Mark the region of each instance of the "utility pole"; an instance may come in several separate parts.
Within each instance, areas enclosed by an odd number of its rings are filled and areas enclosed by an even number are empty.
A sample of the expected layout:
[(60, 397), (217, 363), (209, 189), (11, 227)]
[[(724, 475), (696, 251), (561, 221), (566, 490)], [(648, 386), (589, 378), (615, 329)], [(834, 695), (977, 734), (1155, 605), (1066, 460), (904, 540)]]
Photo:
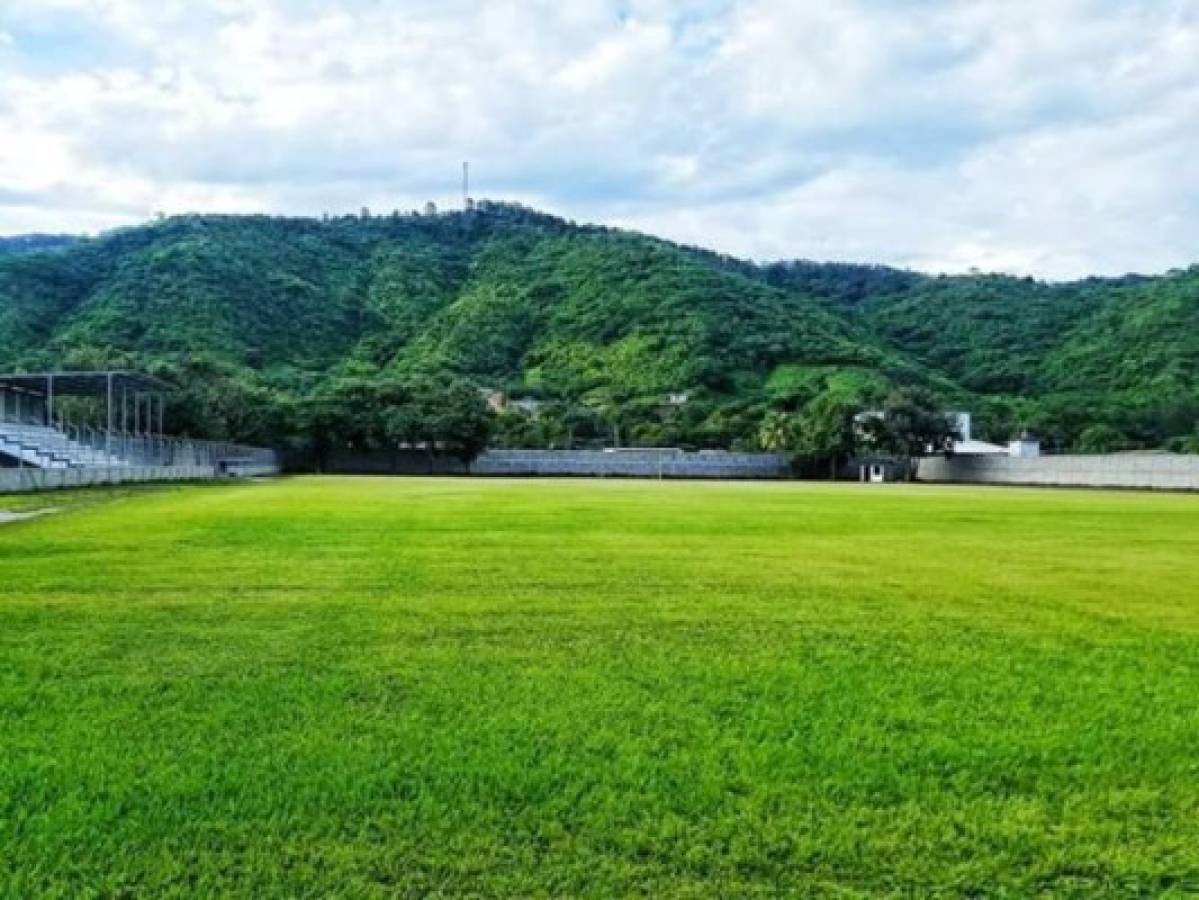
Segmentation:
[(463, 208), (465, 211), (469, 206), (469, 161), (463, 161)]

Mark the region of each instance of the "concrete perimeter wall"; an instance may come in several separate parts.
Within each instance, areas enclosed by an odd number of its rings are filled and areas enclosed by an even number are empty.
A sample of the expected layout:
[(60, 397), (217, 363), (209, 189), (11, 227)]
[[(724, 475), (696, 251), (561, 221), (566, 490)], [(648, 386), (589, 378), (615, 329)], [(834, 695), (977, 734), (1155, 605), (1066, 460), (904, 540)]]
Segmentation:
[(126, 467), (62, 469), (9, 468), (0, 470), (0, 494), (60, 489), (62, 488), (142, 482), (207, 480), (223, 477), (237, 476), (246, 477), (278, 474), (278, 468), (271, 466), (240, 467), (224, 475), (219, 474), (214, 466), (174, 466), (162, 467), (124, 466)]
[[(321, 471), (332, 474), (378, 475), (469, 475), (469, 464), (454, 456), (440, 455), (432, 456), (423, 450), (363, 451), (338, 450), (331, 453)], [(310, 470), (301, 461), (298, 465), (292, 462), (296, 471)]]
[(931, 482), (1137, 488), (1169, 490), (1199, 490), (1199, 455), (1148, 454), (1144, 455), (1064, 455), (1026, 459), (1003, 457), (957, 457), (949, 459), (935, 457), (919, 460), (917, 477), (922, 481)]
[(495, 450), (482, 453), (471, 465), (470, 474), (486, 476), (574, 476), (652, 478), (777, 479), (791, 477), (791, 466), (787, 457), (771, 454), (633, 451), (606, 452), (598, 451)]
[(457, 475), (527, 477), (581, 477), (775, 479), (792, 477), (788, 457), (769, 454), (657, 452), (652, 450), (619, 452), (548, 450), (489, 450), (468, 463), (451, 456), (431, 456), (423, 451), (400, 450), (368, 452), (339, 451), (330, 455), (323, 471), (342, 474)]

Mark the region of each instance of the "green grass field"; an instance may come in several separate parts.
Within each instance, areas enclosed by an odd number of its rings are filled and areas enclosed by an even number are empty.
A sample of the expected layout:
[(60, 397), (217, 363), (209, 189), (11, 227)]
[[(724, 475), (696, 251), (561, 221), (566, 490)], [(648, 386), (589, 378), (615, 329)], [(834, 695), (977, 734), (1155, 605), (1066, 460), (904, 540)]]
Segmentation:
[(706, 896), (756, 894), (1180, 895), (1199, 888), (1199, 496), (986, 489), (735, 484), (303, 478), (270, 483), (48, 495), (37, 502), (67, 508), (48, 518), (0, 527), (0, 896), (387, 896), (391, 895)]

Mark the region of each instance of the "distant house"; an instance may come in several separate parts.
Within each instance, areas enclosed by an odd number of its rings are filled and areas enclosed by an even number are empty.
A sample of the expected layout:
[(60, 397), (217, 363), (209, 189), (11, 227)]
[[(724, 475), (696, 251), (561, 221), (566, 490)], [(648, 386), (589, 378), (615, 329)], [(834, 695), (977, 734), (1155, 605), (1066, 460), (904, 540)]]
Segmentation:
[(540, 414), (544, 405), (543, 401), (532, 398), (523, 398), (516, 400), (509, 400), (507, 406), (509, 409), (513, 409), (532, 418), (537, 418)]
[(670, 417), (688, 404), (691, 398), (691, 391), (684, 390), (669, 393), (660, 399), (656, 406), (658, 414), (663, 417)]
[(1009, 456), (1016, 458), (1039, 458), (1041, 454), (1041, 442), (1029, 434), (1025, 432), (1008, 444)]
[(507, 407), (508, 398), (505, 392), (499, 390), (488, 388), (480, 388), (480, 393), (484, 400), (489, 411), (497, 414), (503, 411)]
[(1007, 446), (995, 444), (981, 440), (971, 439), (964, 440), (952, 440), (949, 445), (949, 452), (955, 456), (1009, 456), (1009, 450)]
[(976, 439), (972, 436), (972, 415), (967, 412), (955, 412), (947, 414), (954, 424), (954, 437), (947, 443), (946, 451), (955, 456), (973, 456), (1008, 455), (1008, 447)]
[(1040, 441), (1025, 432), (1019, 437), (1011, 441), (1006, 446), (974, 439), (971, 432), (972, 423), (970, 414), (960, 412), (951, 414), (955, 424), (956, 437), (950, 443), (948, 450), (953, 456), (1006, 456), (1016, 458), (1038, 458), (1041, 454)]
[(484, 387), (479, 389), (481, 395), (490, 411), (497, 414), (510, 411), (518, 413), (534, 418), (539, 416), (544, 405), (543, 401), (532, 398), (512, 399), (506, 392), (497, 389)]

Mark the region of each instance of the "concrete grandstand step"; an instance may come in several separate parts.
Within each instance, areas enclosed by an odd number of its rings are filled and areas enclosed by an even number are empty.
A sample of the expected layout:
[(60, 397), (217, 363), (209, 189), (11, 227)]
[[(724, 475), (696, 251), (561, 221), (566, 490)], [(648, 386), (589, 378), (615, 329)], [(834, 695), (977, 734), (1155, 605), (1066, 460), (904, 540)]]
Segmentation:
[(129, 465), (127, 461), (72, 438), (61, 430), (47, 426), (20, 422), (0, 422), (0, 453), (21, 465), (26, 465), (37, 468), (59, 469), (66, 468), (103, 468)]

